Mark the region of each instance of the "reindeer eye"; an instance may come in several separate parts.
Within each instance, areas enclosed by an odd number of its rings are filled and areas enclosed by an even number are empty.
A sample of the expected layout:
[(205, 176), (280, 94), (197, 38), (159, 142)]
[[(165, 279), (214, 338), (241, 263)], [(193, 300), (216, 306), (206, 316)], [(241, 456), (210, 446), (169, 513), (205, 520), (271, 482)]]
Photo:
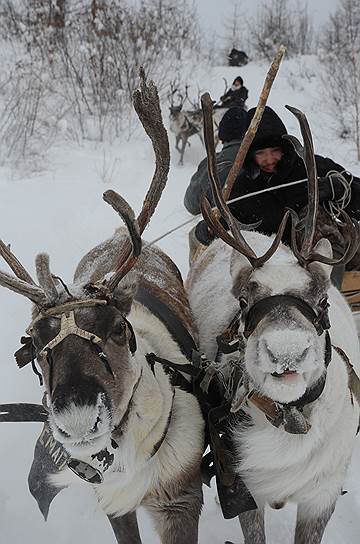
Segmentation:
[(114, 325), (111, 334), (112, 337), (118, 340), (120, 339), (123, 340), (126, 333), (126, 326), (125, 322), (121, 321), (114, 323)]
[(242, 297), (239, 300), (240, 308), (243, 312), (248, 306), (248, 302), (246, 298)]

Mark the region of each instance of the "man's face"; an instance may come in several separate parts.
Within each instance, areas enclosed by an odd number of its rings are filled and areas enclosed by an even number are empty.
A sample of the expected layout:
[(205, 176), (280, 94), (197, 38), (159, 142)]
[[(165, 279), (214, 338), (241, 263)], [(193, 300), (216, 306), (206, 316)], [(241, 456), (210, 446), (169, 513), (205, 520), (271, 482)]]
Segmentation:
[(260, 149), (255, 152), (255, 161), (261, 170), (267, 173), (272, 173), (276, 172), (276, 168), (278, 163), (283, 157), (283, 150), (279, 147), (267, 147), (269, 148)]

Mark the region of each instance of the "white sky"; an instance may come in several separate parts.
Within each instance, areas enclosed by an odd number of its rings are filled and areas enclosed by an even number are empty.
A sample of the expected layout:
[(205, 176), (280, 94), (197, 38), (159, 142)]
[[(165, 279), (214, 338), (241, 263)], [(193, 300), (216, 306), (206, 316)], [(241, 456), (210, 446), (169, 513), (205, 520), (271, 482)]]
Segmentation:
[[(223, 23), (226, 18), (230, 16), (233, 11), (234, 4), (239, 6), (240, 11), (242, 11), (249, 17), (256, 15), (258, 7), (265, 3), (265, 0), (194, 0), (198, 13), (204, 25), (219, 35), (223, 35)], [(339, 3), (339, 0), (310, 0), (306, 1), (302, 0), (294, 1), (293, 5), (308, 6), (308, 12), (312, 17), (315, 27), (323, 24), (326, 20), (329, 13), (333, 12), (336, 7)]]

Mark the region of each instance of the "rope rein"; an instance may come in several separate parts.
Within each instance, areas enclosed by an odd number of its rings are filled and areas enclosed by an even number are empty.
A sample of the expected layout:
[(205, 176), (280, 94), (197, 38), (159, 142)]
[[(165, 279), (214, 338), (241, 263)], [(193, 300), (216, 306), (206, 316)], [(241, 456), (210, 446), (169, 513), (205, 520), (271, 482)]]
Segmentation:
[[(341, 211), (347, 207), (351, 198), (351, 186), (354, 177), (351, 173), (344, 170), (340, 172), (331, 169), (326, 175), (330, 184), (332, 192), (332, 199), (323, 204), (324, 209), (332, 218), (338, 222)], [(231, 199), (227, 201), (227, 205), (244, 200), (269, 192), (276, 190), (280, 190), (303, 183), (308, 182), (307, 178), (283, 184), (270, 187)], [(181, 228), (191, 224), (196, 221), (198, 221), (201, 214), (197, 214), (197, 215), (170, 229), (163, 234), (151, 241), (147, 246), (151, 246)], [(342, 183), (344, 190), (343, 195), (337, 200), (335, 200), (334, 180), (338, 180)], [(343, 176), (344, 172), (350, 177), (349, 181)], [(211, 209), (215, 210), (216, 206)]]

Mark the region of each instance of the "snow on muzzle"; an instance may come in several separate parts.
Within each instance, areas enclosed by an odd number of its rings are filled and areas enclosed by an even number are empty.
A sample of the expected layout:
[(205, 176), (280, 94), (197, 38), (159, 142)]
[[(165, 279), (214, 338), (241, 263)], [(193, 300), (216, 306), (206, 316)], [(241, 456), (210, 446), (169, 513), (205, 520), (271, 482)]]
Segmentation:
[(60, 385), (56, 387), (52, 395), (50, 408), (49, 421), (54, 437), (73, 453), (75, 448), (79, 450), (87, 449), (93, 451), (99, 451), (105, 444), (112, 429), (111, 403), (106, 393), (95, 380), (89, 378), (86, 382), (79, 385)]

